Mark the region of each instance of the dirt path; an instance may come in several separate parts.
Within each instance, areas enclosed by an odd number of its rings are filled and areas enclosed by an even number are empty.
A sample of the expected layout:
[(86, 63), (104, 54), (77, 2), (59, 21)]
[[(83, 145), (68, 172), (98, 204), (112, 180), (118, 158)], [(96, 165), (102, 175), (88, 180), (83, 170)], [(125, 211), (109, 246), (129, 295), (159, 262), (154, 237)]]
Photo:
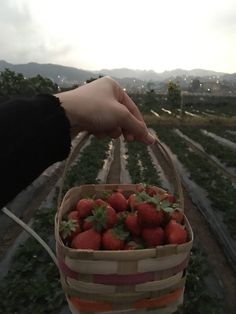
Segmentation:
[[(201, 244), (201, 246), (208, 260), (210, 267), (211, 265), (215, 276), (218, 280), (219, 285), (223, 287), (224, 293), (225, 301), (227, 309), (230, 314), (236, 312), (236, 278), (226, 258), (222, 249), (219, 244), (211, 233), (209, 226), (204, 218), (196, 206), (192, 202), (186, 190), (184, 189), (185, 208), (185, 212), (193, 228), (194, 233), (198, 238)], [(171, 167), (167, 163), (157, 147), (154, 147), (154, 152), (161, 166), (167, 177), (171, 181), (173, 181), (173, 173)]]

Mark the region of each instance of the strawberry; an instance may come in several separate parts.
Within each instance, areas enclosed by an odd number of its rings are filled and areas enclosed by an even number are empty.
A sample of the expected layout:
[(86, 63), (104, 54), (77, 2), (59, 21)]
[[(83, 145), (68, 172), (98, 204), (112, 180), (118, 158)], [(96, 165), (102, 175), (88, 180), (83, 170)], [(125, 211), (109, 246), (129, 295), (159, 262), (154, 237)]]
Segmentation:
[(158, 194), (157, 189), (155, 186), (147, 185), (145, 188), (145, 192), (150, 196), (152, 196), (150, 197), (154, 196)]
[(74, 210), (75, 211), (72, 211), (69, 213), (67, 217), (68, 217), (68, 221), (70, 219), (71, 220), (75, 220), (75, 221), (79, 220), (78, 211)]
[(76, 236), (75, 236), (73, 240), (72, 239), (71, 247), (75, 249), (86, 249), (99, 250), (101, 246), (101, 234), (92, 229), (90, 229), (80, 233)]
[(161, 200), (165, 200), (172, 204), (176, 203), (176, 199), (175, 196), (169, 193), (165, 193), (161, 195)]
[(128, 197), (127, 204), (128, 202), (128, 206), (132, 211), (135, 210), (138, 203), (137, 199), (137, 195), (136, 194), (132, 194)]
[(108, 229), (112, 227), (118, 222), (118, 218), (115, 210), (109, 205), (101, 205), (103, 206), (95, 207), (96, 208), (92, 211), (92, 215), (88, 217), (87, 216), (86, 222), (87, 220), (87, 227), (89, 222), (92, 223), (92, 224), (96, 230), (101, 231), (104, 229)]
[(164, 244), (165, 235), (164, 230), (160, 227), (155, 227), (153, 228), (144, 228), (142, 231), (142, 236), (148, 247), (156, 247), (156, 246)]
[(66, 221), (64, 220), (62, 220), (60, 224), (60, 234), (65, 243), (66, 244), (70, 243), (74, 236), (81, 232), (80, 223), (79, 225), (79, 220), (70, 219)]
[(145, 185), (141, 183), (140, 184), (136, 184), (136, 191), (139, 193), (143, 192), (145, 189)]
[(187, 240), (187, 232), (185, 228), (174, 220), (171, 220), (168, 224), (165, 229), (165, 234), (166, 242), (170, 244), (182, 244), (186, 242)]
[(80, 199), (77, 204), (76, 207), (76, 209), (78, 212), (79, 217), (84, 218), (90, 215), (91, 215), (94, 204), (94, 200), (90, 199)]
[(164, 221), (164, 214), (162, 210), (158, 210), (156, 205), (149, 203), (145, 203), (145, 202), (137, 205), (137, 210), (138, 222), (143, 226), (161, 226)]
[(131, 233), (131, 234), (135, 236), (139, 236), (141, 233), (141, 228), (138, 222), (138, 218), (136, 214), (134, 214), (130, 213), (126, 218), (125, 223), (127, 228)]
[(118, 226), (110, 229), (109, 229), (103, 233), (102, 238), (102, 245), (104, 249), (109, 250), (120, 250), (124, 249), (125, 244), (125, 240), (128, 236), (129, 234), (126, 232), (125, 232), (123, 228), (119, 226), (118, 228)]
[(108, 198), (107, 200), (110, 205), (117, 211), (124, 211), (128, 209), (128, 204), (126, 199), (122, 193), (118, 192), (113, 192)]
[(104, 205), (108, 205), (109, 204), (100, 198), (99, 199), (95, 199), (94, 202), (95, 205), (100, 206)]
[(171, 219), (172, 219), (179, 223), (180, 224), (182, 224), (184, 220), (184, 215), (182, 211), (177, 209), (175, 209), (171, 214), (170, 212)]
[(124, 247), (124, 250), (129, 250), (142, 249), (144, 248), (142, 244), (137, 242), (133, 240), (132, 240), (128, 242), (127, 242)]
[(83, 220), (82, 226), (82, 230), (85, 230), (83, 231), (93, 228), (93, 222), (88, 219), (89, 218), (92, 216), (89, 216)]

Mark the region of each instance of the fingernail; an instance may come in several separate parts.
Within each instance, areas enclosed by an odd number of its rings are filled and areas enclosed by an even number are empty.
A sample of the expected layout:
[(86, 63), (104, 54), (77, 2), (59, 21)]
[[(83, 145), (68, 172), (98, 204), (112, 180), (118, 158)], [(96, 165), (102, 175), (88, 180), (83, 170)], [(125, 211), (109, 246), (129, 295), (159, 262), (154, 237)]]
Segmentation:
[(152, 136), (149, 132), (146, 138), (147, 143), (149, 144), (153, 144), (155, 142), (155, 138), (153, 136), (153, 134)]

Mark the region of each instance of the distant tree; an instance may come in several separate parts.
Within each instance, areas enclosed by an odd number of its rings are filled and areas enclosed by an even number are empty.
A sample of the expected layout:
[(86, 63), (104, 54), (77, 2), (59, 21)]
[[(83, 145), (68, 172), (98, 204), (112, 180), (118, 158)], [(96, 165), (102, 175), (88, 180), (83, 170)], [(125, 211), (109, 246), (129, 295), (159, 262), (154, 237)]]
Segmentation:
[(99, 79), (97, 78), (102, 78), (103, 76), (104, 75), (99, 75), (99, 77), (92, 77), (87, 80), (86, 79), (86, 83), (89, 83), (93, 81)]
[(197, 92), (201, 91), (200, 90), (200, 80), (198, 79), (193, 79), (191, 82), (190, 87), (190, 91), (194, 93)]
[(42, 76), (38, 75), (34, 77), (26, 79), (21, 73), (16, 73), (8, 69), (3, 70), (5, 71), (0, 72), (0, 96), (6, 96), (21, 95), (30, 96), (39, 93), (53, 93), (58, 91), (58, 86), (51, 81), (51, 80), (47, 78), (43, 78)]
[(169, 82), (168, 87), (167, 102), (169, 106), (169, 107), (175, 116), (177, 113), (177, 108), (178, 110), (181, 106), (181, 91), (179, 85), (176, 84), (172, 82)]

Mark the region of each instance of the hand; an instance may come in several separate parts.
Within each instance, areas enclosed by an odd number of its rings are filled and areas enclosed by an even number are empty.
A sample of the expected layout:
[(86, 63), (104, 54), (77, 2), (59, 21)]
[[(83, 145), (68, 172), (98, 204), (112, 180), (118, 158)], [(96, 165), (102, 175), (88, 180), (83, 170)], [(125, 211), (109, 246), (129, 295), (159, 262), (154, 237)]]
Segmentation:
[(137, 107), (127, 94), (123, 90), (118, 83), (109, 77), (104, 77), (70, 91), (61, 93), (56, 95), (64, 108), (69, 119), (72, 128), (77, 128), (78, 131), (87, 131), (100, 138), (102, 137), (109, 136), (113, 138), (117, 138), (122, 134), (127, 141), (138, 140), (151, 145), (154, 141), (153, 136), (149, 133), (146, 125), (140, 112)]

